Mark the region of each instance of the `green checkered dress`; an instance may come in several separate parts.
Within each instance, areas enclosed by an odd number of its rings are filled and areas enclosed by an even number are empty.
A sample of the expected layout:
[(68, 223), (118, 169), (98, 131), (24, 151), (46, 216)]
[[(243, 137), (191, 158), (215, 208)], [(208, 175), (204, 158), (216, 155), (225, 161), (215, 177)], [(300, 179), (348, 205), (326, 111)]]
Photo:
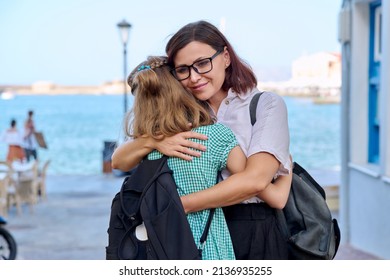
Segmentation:
[[(227, 159), (230, 151), (238, 144), (233, 132), (227, 127), (221, 124), (215, 124), (201, 127), (192, 130), (208, 136), (208, 140), (204, 141), (195, 139), (190, 140), (206, 145), (207, 149), (199, 158), (194, 157), (192, 161), (187, 161), (177, 158), (168, 158), (168, 165), (171, 169), (178, 188), (179, 195), (181, 196), (202, 190), (210, 187), (216, 184), (217, 178), (217, 172), (226, 168)], [(221, 208), (217, 208), (214, 215), (210, 228), (209, 234), (203, 252), (203, 259), (208, 260), (224, 260), (235, 259), (233, 247), (228, 229), (223, 212)], [(209, 213), (209, 209), (197, 212), (188, 214), (187, 217), (197, 245), (199, 245), (199, 241), (205, 227)], [(162, 157), (158, 151), (154, 151), (148, 155), (149, 159), (156, 159)]]

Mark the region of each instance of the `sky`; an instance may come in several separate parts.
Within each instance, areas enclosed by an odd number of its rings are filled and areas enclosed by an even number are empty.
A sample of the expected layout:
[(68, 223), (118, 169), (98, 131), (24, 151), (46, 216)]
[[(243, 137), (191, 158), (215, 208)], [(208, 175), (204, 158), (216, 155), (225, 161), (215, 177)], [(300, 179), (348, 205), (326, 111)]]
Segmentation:
[(171, 0), (50, 0), (0, 0), (0, 85), (28, 85), (38, 81), (48, 81), (61, 85), (99, 85), (109, 81), (123, 79), (123, 45), (120, 38), (117, 24), (124, 19), (132, 25), (127, 46), (127, 69), (128, 73), (149, 55), (163, 55), (170, 36), (187, 23), (200, 20), (206, 20), (221, 28), (239, 56), (250, 64), (257, 74), (260, 81), (281, 80), (288, 79), (292, 61), (302, 55), (323, 51), (340, 52), (340, 45), (337, 39), (337, 16), (343, 0), (201, 0), (193, 1)]

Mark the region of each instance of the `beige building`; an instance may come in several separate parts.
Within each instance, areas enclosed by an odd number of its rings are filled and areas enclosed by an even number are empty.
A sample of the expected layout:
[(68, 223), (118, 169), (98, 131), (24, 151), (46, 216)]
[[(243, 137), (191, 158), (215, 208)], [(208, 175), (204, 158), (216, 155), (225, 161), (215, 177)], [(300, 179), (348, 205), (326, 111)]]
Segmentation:
[(292, 76), (291, 80), (296, 83), (309, 86), (330, 87), (341, 87), (341, 55), (338, 53), (322, 52), (302, 56), (293, 61), (292, 66)]
[[(17, 94), (45, 94), (49, 95), (64, 94), (123, 94), (124, 90), (124, 84), (123, 80), (115, 80), (113, 81), (106, 82), (100, 85), (79, 86), (59, 85), (54, 83), (50, 81), (39, 81), (35, 82), (31, 85), (24, 86), (12, 85), (0, 86), (0, 93), (3, 88)], [(127, 92), (131, 92), (129, 87), (126, 83), (126, 88)]]
[(339, 102), (341, 85), (341, 53), (323, 52), (319, 52), (317, 53), (303, 55), (292, 62), (291, 67), (291, 77), (289, 80), (281, 82), (273, 82), (259, 83), (259, 88), (267, 90), (272, 90), (284, 95), (301, 96), (308, 96), (319, 97), (318, 101), (335, 102)]

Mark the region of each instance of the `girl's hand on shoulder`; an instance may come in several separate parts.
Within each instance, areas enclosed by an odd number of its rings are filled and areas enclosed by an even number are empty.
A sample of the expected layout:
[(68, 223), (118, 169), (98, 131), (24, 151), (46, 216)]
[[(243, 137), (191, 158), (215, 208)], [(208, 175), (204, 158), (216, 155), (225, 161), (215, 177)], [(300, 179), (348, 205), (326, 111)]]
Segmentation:
[(167, 156), (176, 157), (189, 161), (191, 161), (193, 157), (201, 157), (201, 151), (205, 151), (206, 147), (198, 143), (192, 141), (187, 139), (193, 138), (201, 140), (207, 140), (207, 136), (196, 132), (190, 131), (185, 131), (187, 132), (182, 132), (170, 137), (164, 137), (156, 142), (156, 149)]

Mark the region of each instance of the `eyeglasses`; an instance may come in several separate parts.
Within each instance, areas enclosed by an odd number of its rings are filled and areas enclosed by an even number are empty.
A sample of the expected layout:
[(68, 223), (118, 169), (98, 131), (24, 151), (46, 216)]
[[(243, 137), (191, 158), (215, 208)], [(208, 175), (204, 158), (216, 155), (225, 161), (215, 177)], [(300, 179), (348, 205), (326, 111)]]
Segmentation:
[(193, 68), (196, 73), (200, 74), (204, 74), (210, 72), (213, 68), (212, 60), (222, 52), (222, 50), (218, 50), (212, 57), (202, 59), (195, 62), (191, 65), (187, 65), (179, 66), (175, 68), (170, 70), (173, 76), (179, 81), (185, 80), (186, 79), (190, 77), (191, 73), (191, 68)]

